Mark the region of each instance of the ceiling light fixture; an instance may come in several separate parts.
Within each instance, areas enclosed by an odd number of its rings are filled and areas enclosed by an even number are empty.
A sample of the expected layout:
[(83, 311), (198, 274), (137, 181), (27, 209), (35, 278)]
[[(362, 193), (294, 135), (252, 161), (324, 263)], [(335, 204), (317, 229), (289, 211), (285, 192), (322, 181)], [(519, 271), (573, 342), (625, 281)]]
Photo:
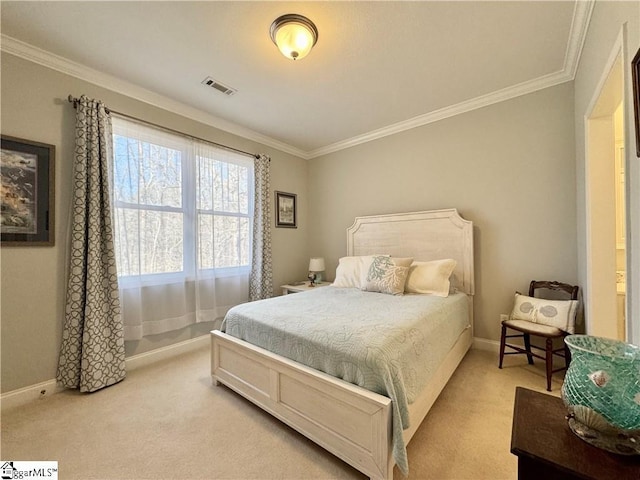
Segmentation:
[(279, 17), (271, 24), (270, 31), (270, 37), (284, 56), (293, 60), (298, 60), (304, 58), (311, 50), (316, 43), (318, 38), (318, 32), (316, 27), (312, 21), (302, 15), (294, 14), (287, 14)]

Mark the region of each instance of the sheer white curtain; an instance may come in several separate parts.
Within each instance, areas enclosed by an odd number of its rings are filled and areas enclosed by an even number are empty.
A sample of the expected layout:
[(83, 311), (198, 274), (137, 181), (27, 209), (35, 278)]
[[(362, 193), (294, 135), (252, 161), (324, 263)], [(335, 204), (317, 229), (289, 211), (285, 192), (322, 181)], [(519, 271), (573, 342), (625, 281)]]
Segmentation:
[(116, 228), (116, 250), (125, 340), (136, 340), (146, 336), (172, 331), (199, 322), (213, 321), (223, 317), (231, 306), (247, 301), (251, 256), (251, 218), (253, 214), (253, 159), (174, 133), (114, 116), (114, 208)]

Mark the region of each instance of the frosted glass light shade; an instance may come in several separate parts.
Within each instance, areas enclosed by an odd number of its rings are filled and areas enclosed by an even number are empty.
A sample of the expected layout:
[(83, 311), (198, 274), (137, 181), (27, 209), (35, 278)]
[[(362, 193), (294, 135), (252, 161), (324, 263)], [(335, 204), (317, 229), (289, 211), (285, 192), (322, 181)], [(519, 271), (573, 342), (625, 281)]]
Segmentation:
[(293, 60), (297, 60), (305, 57), (311, 50), (317, 41), (318, 37), (318, 32), (314, 24), (310, 20), (303, 16), (295, 14), (288, 14), (277, 18), (272, 24), (270, 30), (270, 35), (272, 40), (284, 56)]
[(323, 272), (325, 269), (325, 262), (324, 258), (320, 257), (312, 257), (310, 260), (309, 267), (309, 271), (314, 272)]

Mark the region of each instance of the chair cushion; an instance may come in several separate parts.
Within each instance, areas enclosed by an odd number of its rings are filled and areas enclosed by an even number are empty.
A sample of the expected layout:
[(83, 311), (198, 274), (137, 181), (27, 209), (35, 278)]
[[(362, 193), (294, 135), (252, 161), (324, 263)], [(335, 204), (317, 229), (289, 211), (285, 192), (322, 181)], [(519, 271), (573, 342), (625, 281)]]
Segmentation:
[(502, 324), (522, 332), (549, 337), (562, 336), (563, 331), (555, 327), (529, 322), (531, 321), (509, 319), (502, 322)]
[(551, 300), (527, 296), (516, 293), (514, 304), (510, 319), (515, 320), (520, 320), (548, 326), (570, 333), (574, 333), (575, 320), (578, 302), (577, 300)]

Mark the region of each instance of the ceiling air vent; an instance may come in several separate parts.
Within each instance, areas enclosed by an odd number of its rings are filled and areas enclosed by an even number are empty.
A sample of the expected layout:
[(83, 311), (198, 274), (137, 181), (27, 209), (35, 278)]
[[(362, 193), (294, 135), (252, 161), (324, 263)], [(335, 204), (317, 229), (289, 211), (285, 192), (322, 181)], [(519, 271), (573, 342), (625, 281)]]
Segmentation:
[(238, 91), (221, 83), (210, 77), (206, 77), (201, 83), (205, 85), (215, 89), (226, 95), (230, 96), (235, 94)]

